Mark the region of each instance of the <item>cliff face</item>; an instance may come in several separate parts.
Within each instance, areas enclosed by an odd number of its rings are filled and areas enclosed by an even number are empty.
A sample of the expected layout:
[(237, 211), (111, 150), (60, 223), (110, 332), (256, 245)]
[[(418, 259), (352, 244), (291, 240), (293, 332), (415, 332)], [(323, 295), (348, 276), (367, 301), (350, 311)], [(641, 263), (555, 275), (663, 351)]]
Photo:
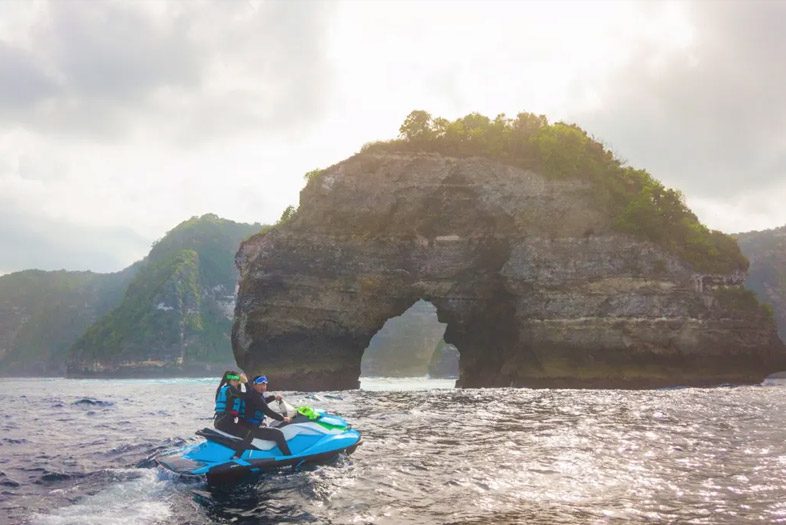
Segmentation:
[(130, 284), (121, 303), (111, 312), (88, 329), (71, 347), (68, 363), (68, 375), (77, 377), (92, 376), (130, 377), (214, 374), (234, 365), (229, 338), (233, 314), (237, 274), (232, 255), (241, 241), (260, 229), (260, 225), (241, 224), (208, 215), (181, 223), (155, 245)]
[(454, 379), (459, 377), (459, 369), (460, 355), (455, 347), (441, 340), (433, 354), (428, 366), (428, 376), (432, 378), (441, 378)]
[(243, 243), (236, 259), (241, 273), (233, 336), (235, 359), (246, 371), (271, 373), (277, 388), (306, 389), (357, 388), (362, 351), (388, 318), (399, 315), (421, 297), (436, 306), (440, 322), (447, 323), (445, 340), (461, 352), (459, 386), (637, 387), (757, 382), (786, 363), (784, 349), (766, 312), (741, 289), (744, 274), (702, 275), (654, 244), (615, 232), (590, 183), (578, 179), (553, 179), (483, 158), (452, 158), (431, 154), (362, 153), (324, 171), (302, 190), (300, 209), (291, 221)]
[(30, 270), (22, 271), (0, 277), (0, 375), (61, 376), (65, 374), (65, 364), (68, 349), (88, 327), (121, 302), (124, 291), (137, 269), (133, 266), (121, 272), (110, 274), (100, 274), (89, 272), (46, 271)]
[(736, 237), (743, 252), (750, 261), (750, 266), (745, 285), (755, 292), (762, 301), (772, 306), (774, 317), (777, 323), (779, 336), (786, 342), (786, 226), (775, 229), (738, 234)]

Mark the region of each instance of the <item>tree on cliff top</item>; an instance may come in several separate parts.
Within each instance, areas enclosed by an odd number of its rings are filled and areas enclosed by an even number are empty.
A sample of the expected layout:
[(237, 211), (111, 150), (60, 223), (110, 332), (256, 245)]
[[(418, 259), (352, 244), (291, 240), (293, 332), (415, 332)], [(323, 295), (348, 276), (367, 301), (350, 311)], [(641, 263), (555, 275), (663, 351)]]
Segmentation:
[(416, 110), (409, 114), (399, 129), (400, 136), (409, 142), (424, 141), (432, 139), (434, 133), (432, 120), (430, 114), (421, 110)]
[(432, 117), (427, 111), (415, 110), (408, 115), (399, 129), (399, 139), (368, 144), (363, 148), (363, 152), (409, 151), (425, 151), (460, 157), (484, 156), (527, 169), (531, 169), (553, 178), (584, 178), (591, 181), (601, 205), (612, 213), (614, 227), (620, 231), (654, 242), (691, 264), (698, 272), (725, 273), (747, 269), (748, 262), (731, 236), (705, 227), (685, 204), (682, 194), (678, 191), (666, 188), (645, 171), (626, 166), (599, 142), (578, 126), (561, 122), (550, 124), (545, 116), (523, 112), (511, 119), (502, 114), (493, 119), (475, 112), (452, 121)]

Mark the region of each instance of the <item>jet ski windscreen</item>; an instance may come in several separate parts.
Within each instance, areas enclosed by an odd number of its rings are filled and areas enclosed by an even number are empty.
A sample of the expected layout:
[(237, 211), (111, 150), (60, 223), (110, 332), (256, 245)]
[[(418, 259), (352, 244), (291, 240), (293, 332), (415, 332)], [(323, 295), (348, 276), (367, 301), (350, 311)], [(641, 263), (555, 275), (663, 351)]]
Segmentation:
[(268, 405), (274, 411), (282, 415), (282, 416), (293, 417), (298, 413), (296, 408), (290, 404), (286, 401), (282, 399), (283, 400), (273, 402)]

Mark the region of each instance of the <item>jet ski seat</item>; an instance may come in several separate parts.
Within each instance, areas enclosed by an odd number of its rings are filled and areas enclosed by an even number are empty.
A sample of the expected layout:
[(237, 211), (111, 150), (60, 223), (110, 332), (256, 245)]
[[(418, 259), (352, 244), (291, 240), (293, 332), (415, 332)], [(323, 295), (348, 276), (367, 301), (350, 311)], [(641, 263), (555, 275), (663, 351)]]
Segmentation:
[(238, 452), (250, 449), (260, 450), (252, 444), (244, 446), (244, 442), (243, 438), (216, 429), (204, 428), (196, 432), (197, 435), (228, 447)]
[[(254, 438), (250, 443), (246, 442), (243, 438), (220, 430), (208, 428), (204, 428), (195, 434), (228, 447), (240, 454), (246, 450), (269, 450), (273, 448), (277, 445), (275, 441)], [(306, 430), (291, 429), (289, 432), (285, 431), (284, 436), (287, 441), (295, 435), (299, 433), (311, 433)]]
[[(246, 442), (243, 438), (217, 429), (208, 428), (204, 428), (196, 433), (196, 434), (209, 440), (223, 445), (233, 450), (240, 455), (246, 450), (252, 450), (267, 451), (277, 446), (275, 441), (254, 438), (250, 443)], [(285, 424), (274, 424), (269, 427), (276, 428), (282, 432), (286, 441), (292, 440), (295, 436), (302, 435), (313, 435), (340, 434), (344, 430), (336, 428), (326, 428), (299, 415), (293, 420), (302, 424), (291, 425)]]

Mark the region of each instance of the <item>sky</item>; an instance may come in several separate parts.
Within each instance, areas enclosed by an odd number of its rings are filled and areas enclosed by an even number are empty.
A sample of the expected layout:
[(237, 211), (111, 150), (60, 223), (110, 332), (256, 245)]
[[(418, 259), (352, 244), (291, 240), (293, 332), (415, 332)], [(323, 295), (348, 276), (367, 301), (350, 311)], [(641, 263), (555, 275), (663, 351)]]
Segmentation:
[(494, 116), (525, 111), (580, 125), (627, 163), (684, 192), (688, 204), (706, 225), (730, 233), (786, 225), (786, 53), (786, 2), (459, 2), (169, 1), (0, 1), (0, 274), (28, 268), (117, 271), (146, 255), (152, 243), (184, 219), (208, 213), (243, 222), (274, 223), (288, 204), (296, 205), (305, 172), (338, 163), (371, 141), (395, 138), (405, 116), (416, 108), (451, 119), (473, 112)]

